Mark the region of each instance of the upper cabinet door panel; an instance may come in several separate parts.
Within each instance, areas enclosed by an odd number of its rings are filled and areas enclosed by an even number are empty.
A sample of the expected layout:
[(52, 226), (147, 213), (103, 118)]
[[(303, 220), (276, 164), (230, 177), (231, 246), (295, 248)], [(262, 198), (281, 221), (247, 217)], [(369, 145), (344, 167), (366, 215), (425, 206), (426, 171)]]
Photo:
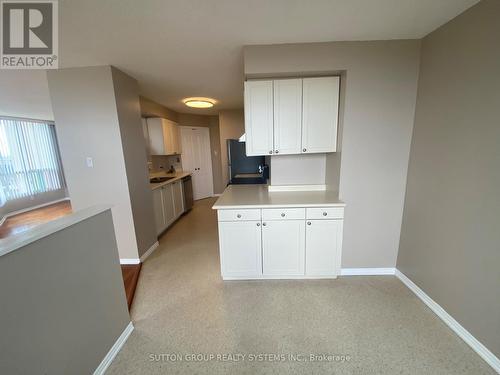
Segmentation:
[(307, 153), (330, 152), (335, 152), (337, 143), (338, 111), (339, 97), (340, 77), (320, 77), (316, 78), (303, 78), (303, 101), (302, 124), (302, 152)]
[(256, 81), (245, 81), (245, 121), (246, 143), (246, 154), (249, 156), (262, 155), (268, 155), (273, 153), (273, 80), (260, 80)]
[(285, 79), (274, 81), (274, 154), (296, 154), (301, 153), (301, 134), (302, 112), (302, 79)]
[(176, 123), (166, 119), (160, 118), (147, 118), (147, 128), (149, 140), (150, 155), (168, 155), (179, 154), (181, 151), (179, 136), (178, 126)]
[(149, 118), (145, 121), (147, 122), (147, 126), (149, 141), (149, 149), (151, 155), (164, 155), (165, 153), (164, 143), (163, 130), (162, 119), (158, 118)]

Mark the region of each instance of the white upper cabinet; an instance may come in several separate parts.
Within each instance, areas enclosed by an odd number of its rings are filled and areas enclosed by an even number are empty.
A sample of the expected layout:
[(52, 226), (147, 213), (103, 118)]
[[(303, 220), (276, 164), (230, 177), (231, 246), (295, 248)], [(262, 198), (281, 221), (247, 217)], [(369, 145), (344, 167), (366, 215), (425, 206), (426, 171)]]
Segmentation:
[(258, 80), (254, 81), (245, 81), (245, 121), (246, 143), (246, 154), (249, 156), (273, 154), (274, 147), (273, 140), (273, 80)]
[(302, 153), (312, 153), (335, 152), (337, 143), (338, 114), (340, 77), (319, 77), (317, 78), (303, 78), (303, 98), (302, 121)]
[(285, 79), (274, 81), (274, 154), (301, 154), (302, 113), (302, 79)]
[(248, 156), (257, 155), (270, 155), (335, 152), (337, 148), (337, 135), (340, 77), (317, 77), (311, 78), (264, 80), (245, 81), (245, 110), (246, 152)]
[(181, 145), (178, 126), (175, 122), (161, 118), (147, 118), (147, 128), (149, 139), (149, 150), (152, 155), (173, 155), (181, 153)]

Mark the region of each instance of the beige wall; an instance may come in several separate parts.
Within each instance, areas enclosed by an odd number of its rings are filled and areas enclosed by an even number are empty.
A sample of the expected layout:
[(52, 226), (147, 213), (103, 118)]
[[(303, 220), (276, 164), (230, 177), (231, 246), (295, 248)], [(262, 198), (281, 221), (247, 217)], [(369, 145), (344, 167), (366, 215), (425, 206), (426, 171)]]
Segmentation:
[(404, 216), (397, 267), (496, 355), (500, 357), (500, 220), (500, 50), (499, 46), (500, 26), (500, 0), (484, 0), (423, 39), (419, 87), (408, 177)]
[(289, 155), (269, 156), (270, 164), (270, 184), (274, 186), (293, 185), (325, 185), (325, 176), (326, 156), (323, 152), (318, 154), (296, 155)]
[(2, 304), (0, 315), (2, 330), (0, 337), (1, 358), (0, 374), (92, 374), (115, 342), (130, 322), (114, 234), (111, 214), (109, 210), (42, 238), (0, 257), (0, 297)]
[(225, 188), (229, 180), (227, 144), (227, 139), (237, 139), (245, 133), (244, 124), (244, 113), (242, 108), (238, 110), (223, 110), (219, 112), (220, 139), (221, 155), (222, 175), (223, 187)]
[(178, 120), (178, 113), (160, 104), (155, 102), (152, 100), (142, 96), (141, 95), (140, 100), (141, 113), (142, 117), (158, 117), (165, 118), (177, 122)]
[[(340, 184), (340, 197), (346, 202), (342, 267), (346, 268), (369, 267), (394, 267), (396, 263), (401, 225), (411, 135), (413, 124), (418, 72), (420, 42), (416, 40), (400, 40), (394, 41), (311, 43), (244, 47), (245, 75), (250, 78), (270, 76), (298, 76), (319, 74), (342, 74), (345, 103), (341, 113), (343, 127), (341, 137), (342, 157), (332, 154), (326, 159), (326, 177), (328, 185)], [(272, 167), (271, 175), (276, 172)], [(340, 179), (338, 174), (340, 162)]]
[(126, 172), (134, 225), (139, 256), (147, 252), (157, 241), (157, 236), (154, 221), (153, 199), (149, 183), (149, 177), (147, 167), (147, 157), (146, 146), (142, 130), (140, 105), (138, 91), (138, 84), (135, 79), (112, 67), (112, 74), (118, 119)]
[[(111, 70), (111, 66), (100, 66), (96, 67), (75, 68), (52, 70), (47, 71), (50, 92), (59, 143), (69, 195), (75, 210), (98, 204), (112, 204), (112, 208), (116, 237), (120, 258), (132, 258), (137, 259), (139, 255), (135, 231), (123, 149)], [(93, 157), (94, 167), (89, 169), (86, 165), (86, 157)], [(152, 216), (151, 223), (155, 222)]]

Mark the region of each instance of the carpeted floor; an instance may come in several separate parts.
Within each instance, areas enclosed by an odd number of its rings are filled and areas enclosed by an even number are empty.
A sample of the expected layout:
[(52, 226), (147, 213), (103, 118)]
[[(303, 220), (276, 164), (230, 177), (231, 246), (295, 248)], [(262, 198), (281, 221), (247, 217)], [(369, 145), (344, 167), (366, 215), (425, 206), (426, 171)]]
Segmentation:
[(401, 283), (394, 276), (344, 277), (334, 280), (302, 281), (244, 281), (222, 282), (219, 269), (216, 213), (210, 209), (213, 198), (196, 202), (192, 211), (180, 219), (160, 240), (160, 247), (143, 265), (131, 313), (136, 328), (109, 368), (107, 374), (430, 374), (494, 374), (493, 370)]

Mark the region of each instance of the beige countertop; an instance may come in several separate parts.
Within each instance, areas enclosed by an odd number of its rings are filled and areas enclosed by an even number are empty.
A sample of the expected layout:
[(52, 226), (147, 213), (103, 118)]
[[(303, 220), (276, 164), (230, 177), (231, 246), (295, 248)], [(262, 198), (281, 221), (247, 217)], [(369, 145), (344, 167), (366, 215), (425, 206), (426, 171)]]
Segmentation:
[(174, 177), (169, 180), (163, 182), (157, 183), (150, 183), (150, 186), (152, 190), (154, 190), (161, 187), (179, 180), (183, 178), (192, 174), (192, 172), (180, 172), (170, 173), (161, 172), (157, 173), (152, 173), (149, 178), (156, 177)]
[(337, 192), (328, 190), (322, 191), (306, 191), (268, 192), (268, 185), (229, 185), (216, 202), (212, 208), (217, 209), (259, 208), (282, 207), (344, 207), (346, 204), (339, 200)]

